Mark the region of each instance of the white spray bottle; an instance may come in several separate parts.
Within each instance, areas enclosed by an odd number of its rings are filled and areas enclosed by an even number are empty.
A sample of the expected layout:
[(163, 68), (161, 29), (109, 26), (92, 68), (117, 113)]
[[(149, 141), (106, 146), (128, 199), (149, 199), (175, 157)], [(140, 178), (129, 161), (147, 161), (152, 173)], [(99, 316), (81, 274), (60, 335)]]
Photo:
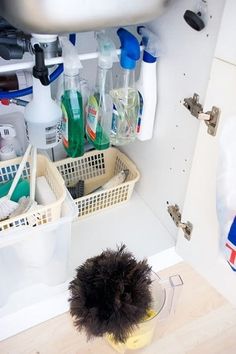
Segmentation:
[(34, 47), (35, 51), (35, 65), (33, 69), (33, 98), (25, 109), (25, 119), (28, 141), (37, 148), (48, 149), (57, 145), (61, 139), (61, 126), (62, 112), (60, 108), (51, 97), (51, 90), (48, 75), (48, 69), (45, 65), (44, 60), (44, 53), (42, 48), (37, 43)]
[(144, 47), (143, 59), (141, 65), (140, 75), (139, 79), (136, 84), (136, 88), (140, 94), (140, 101), (141, 105), (140, 114), (138, 125), (138, 131), (137, 138), (142, 141), (150, 140), (152, 138), (155, 119), (156, 108), (157, 100), (157, 59), (159, 55), (159, 51), (160, 47), (158, 37), (152, 32), (143, 26), (137, 28), (138, 33), (142, 36), (142, 44)]

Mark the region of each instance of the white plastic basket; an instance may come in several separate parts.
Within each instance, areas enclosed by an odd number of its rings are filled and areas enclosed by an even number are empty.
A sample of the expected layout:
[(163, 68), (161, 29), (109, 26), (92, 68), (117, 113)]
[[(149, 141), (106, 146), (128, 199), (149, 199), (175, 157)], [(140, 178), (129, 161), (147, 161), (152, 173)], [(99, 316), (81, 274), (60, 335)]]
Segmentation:
[[(71, 271), (69, 258), (71, 247), (71, 231), (72, 223), (77, 214), (77, 209), (71, 201), (70, 195), (68, 195), (62, 205), (60, 218), (54, 222), (52, 222), (33, 228), (29, 226), (24, 226), (14, 229), (10, 229), (0, 233), (0, 320), (9, 313), (15, 312), (26, 306), (26, 304), (31, 304), (45, 300), (51, 292), (51, 288), (68, 280), (71, 276)], [(0, 331), (0, 341), (3, 334), (4, 336), (4, 331)], [(8, 333), (8, 328), (5, 332)]]
[[(67, 186), (73, 186), (80, 180), (84, 180), (85, 186), (85, 196), (74, 200), (74, 201), (78, 208), (78, 217), (83, 218), (100, 211), (128, 201), (132, 194), (135, 183), (139, 180), (140, 175), (134, 163), (124, 154), (114, 147), (103, 151), (97, 151), (97, 150), (86, 153), (83, 157), (75, 158), (69, 158), (55, 162), (55, 165), (61, 174)], [(123, 170), (128, 170), (129, 172), (128, 176), (125, 182), (114, 188), (98, 192), (90, 193), (92, 191), (101, 186), (111, 178)]]
[[(44, 176), (56, 197), (56, 202), (50, 204), (46, 206), (42, 206), (33, 211), (30, 211), (13, 218), (7, 219), (0, 222), (0, 232), (4, 231), (10, 228), (13, 228), (21, 226), (27, 226), (31, 225), (36, 226), (48, 223), (49, 222), (55, 221), (60, 217), (62, 204), (65, 199), (66, 195), (66, 191), (65, 184), (63, 180), (57, 170), (53, 164), (47, 157), (42, 155), (37, 155), (37, 176)], [(6, 161), (0, 162), (0, 183), (6, 182), (13, 179), (19, 166), (22, 157)], [(30, 175), (30, 165), (31, 161), (29, 159), (22, 173), (22, 178), (29, 179)]]

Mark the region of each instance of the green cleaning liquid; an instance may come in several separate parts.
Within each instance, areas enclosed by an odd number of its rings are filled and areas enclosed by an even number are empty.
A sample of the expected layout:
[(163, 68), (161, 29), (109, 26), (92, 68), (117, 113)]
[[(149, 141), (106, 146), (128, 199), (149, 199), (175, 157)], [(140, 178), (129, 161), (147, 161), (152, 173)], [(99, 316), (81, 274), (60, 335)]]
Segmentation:
[(61, 101), (61, 106), (63, 113), (62, 125), (63, 143), (65, 149), (70, 157), (78, 157), (84, 155), (84, 125), (83, 110), (82, 97), (80, 92), (75, 90), (66, 90), (63, 95)]
[(110, 97), (110, 92), (113, 88), (112, 71), (113, 61), (118, 59), (116, 52), (116, 48), (114, 44), (104, 31), (94, 33), (98, 43), (98, 62), (97, 75), (95, 87), (93, 94), (89, 96), (86, 117), (86, 133), (88, 141), (98, 150), (103, 150), (109, 148), (113, 108), (113, 103), (111, 95)]
[(111, 122), (111, 109), (107, 111), (102, 110), (100, 96), (99, 94), (95, 94), (89, 97), (88, 104), (87, 113), (86, 130), (86, 134), (88, 139), (94, 146), (98, 150), (103, 150), (109, 148), (110, 144), (110, 138), (109, 136), (110, 130), (105, 129), (101, 125), (102, 122)]
[(75, 46), (72, 45), (67, 38), (62, 37), (61, 40), (62, 49), (62, 53), (64, 60), (64, 92), (61, 98), (61, 107), (63, 112), (62, 125), (62, 139), (64, 147), (68, 155), (73, 158), (82, 156), (84, 153), (84, 124), (83, 105), (81, 92), (79, 72), (79, 68), (81, 68), (81, 64), (78, 60), (78, 54)]

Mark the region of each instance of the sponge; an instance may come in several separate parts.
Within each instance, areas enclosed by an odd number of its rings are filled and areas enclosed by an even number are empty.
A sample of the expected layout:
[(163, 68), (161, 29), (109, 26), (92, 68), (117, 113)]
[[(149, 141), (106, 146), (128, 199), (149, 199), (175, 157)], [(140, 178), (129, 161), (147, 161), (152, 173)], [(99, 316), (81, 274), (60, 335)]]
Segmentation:
[[(18, 202), (21, 197), (28, 197), (30, 193), (30, 188), (29, 181), (25, 179), (20, 179), (12, 195), (11, 200), (15, 202)], [(3, 184), (2, 182), (0, 185), (0, 198), (6, 196), (10, 189), (11, 185), (13, 182), (13, 180), (11, 180)]]
[(48, 205), (52, 203), (56, 202), (57, 199), (51, 188), (48, 183), (46, 178), (44, 176), (36, 177), (35, 201), (36, 200), (38, 204), (43, 205)]

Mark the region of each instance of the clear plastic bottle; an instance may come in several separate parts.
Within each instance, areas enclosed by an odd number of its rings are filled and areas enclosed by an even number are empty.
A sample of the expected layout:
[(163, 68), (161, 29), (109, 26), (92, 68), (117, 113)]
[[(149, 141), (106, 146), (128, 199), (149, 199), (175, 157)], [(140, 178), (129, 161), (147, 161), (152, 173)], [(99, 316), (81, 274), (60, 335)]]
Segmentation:
[(79, 70), (80, 64), (78, 61), (78, 56), (76, 50), (69, 40), (65, 38), (61, 38), (62, 47), (64, 60), (64, 92), (61, 99), (61, 106), (63, 114), (62, 124), (62, 128), (63, 144), (65, 149), (70, 157), (78, 157), (84, 155), (84, 126), (83, 105), (81, 92), (80, 85)]
[(62, 126), (63, 136), (63, 144), (67, 152), (70, 157), (78, 157), (84, 155), (84, 130), (83, 109), (82, 96), (80, 92), (79, 75), (71, 76), (64, 75), (64, 93), (61, 100), (61, 106), (63, 114)]
[(110, 144), (110, 135), (112, 118), (113, 108), (113, 102), (110, 93), (113, 89), (112, 70), (113, 61), (118, 60), (115, 48), (115, 46), (108, 36), (106, 36), (105, 32), (101, 31), (96, 33), (96, 37), (98, 42), (99, 51), (98, 62), (98, 67), (96, 84), (94, 94), (89, 97), (88, 102), (86, 122), (86, 134), (88, 139), (97, 150), (103, 150), (109, 148)]
[(117, 88), (111, 91), (110, 94), (112, 96), (114, 105), (113, 110), (113, 115), (111, 133), (111, 141), (113, 145), (125, 145), (135, 140), (137, 133), (137, 128), (140, 104), (139, 101), (139, 94), (135, 87), (135, 70), (136, 62), (140, 56), (140, 48), (139, 43), (135, 37), (131, 33), (121, 27), (117, 32), (121, 42), (121, 52), (120, 63), (122, 70), (118, 81)]
[(112, 127), (111, 134), (111, 140), (114, 145), (124, 145), (130, 143), (136, 139), (136, 135), (139, 110), (139, 98), (138, 91), (134, 88), (135, 84), (135, 80), (134, 71), (123, 69), (120, 78), (120, 84), (118, 89), (111, 91), (111, 95), (113, 99), (114, 106)]

